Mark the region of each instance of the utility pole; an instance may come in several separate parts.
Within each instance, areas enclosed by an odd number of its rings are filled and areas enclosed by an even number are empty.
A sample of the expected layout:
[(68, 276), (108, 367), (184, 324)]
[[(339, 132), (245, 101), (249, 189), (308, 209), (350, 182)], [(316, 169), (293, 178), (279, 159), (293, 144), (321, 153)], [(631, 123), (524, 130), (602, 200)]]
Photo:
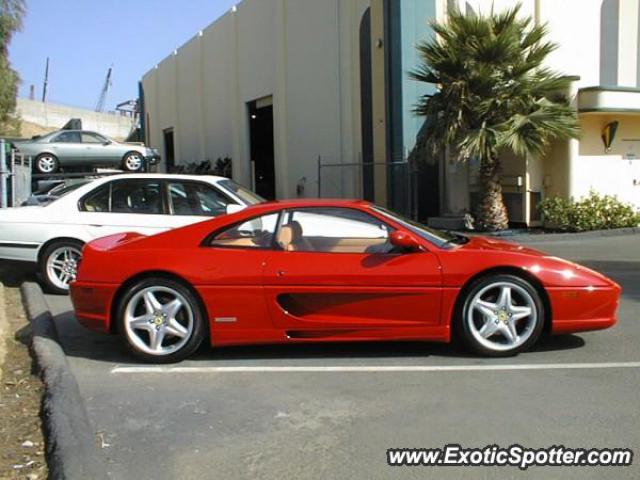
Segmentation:
[(46, 102), (47, 88), (48, 84), (49, 64), (49, 57), (47, 57), (46, 62), (45, 74), (44, 79), (43, 89), (42, 98), (42, 102)]

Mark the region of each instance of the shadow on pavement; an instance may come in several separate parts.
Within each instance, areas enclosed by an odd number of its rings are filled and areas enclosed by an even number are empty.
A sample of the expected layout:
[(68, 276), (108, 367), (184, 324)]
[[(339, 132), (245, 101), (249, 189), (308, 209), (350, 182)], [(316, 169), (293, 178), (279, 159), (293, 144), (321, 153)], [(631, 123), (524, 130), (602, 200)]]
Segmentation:
[[(482, 358), (468, 352), (455, 344), (410, 341), (412, 342), (376, 342), (364, 343), (354, 342), (314, 344), (266, 345), (238, 346), (214, 348), (204, 344), (189, 361), (259, 360), (342, 359), (359, 359), (428, 357), (433, 356), (447, 358), (463, 358), (481, 360)], [(89, 330), (81, 326), (75, 319), (73, 312), (69, 311), (55, 317), (57, 328), (66, 354), (70, 356), (115, 363), (140, 363), (129, 354), (119, 336), (100, 334)], [(583, 347), (586, 343), (581, 337), (574, 335), (562, 335), (542, 339), (531, 352), (540, 352), (570, 350)]]
[(24, 281), (36, 281), (36, 267), (33, 263), (5, 260), (0, 260), (0, 282), (6, 286), (12, 288), (18, 288)]

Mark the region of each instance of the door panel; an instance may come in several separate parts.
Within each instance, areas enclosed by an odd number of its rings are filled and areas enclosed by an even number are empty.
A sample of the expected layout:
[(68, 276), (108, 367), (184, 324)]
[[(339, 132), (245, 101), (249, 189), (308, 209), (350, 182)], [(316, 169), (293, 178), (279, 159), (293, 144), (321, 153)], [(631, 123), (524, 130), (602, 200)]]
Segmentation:
[(261, 343), (275, 334), (263, 292), (262, 275), (264, 261), (268, 254), (266, 250), (250, 248), (226, 248), (200, 247), (197, 258), (198, 266), (197, 270), (203, 277), (195, 280), (199, 292), (207, 309), (211, 337), (213, 345), (228, 345), (241, 343)]
[(403, 254), (369, 254), (290, 252), (273, 252), (266, 260), (264, 272), (265, 293), (274, 323), (278, 328), (293, 329), (304, 329), (421, 326), (436, 325), (440, 320), (441, 274), (439, 261), (434, 254), (427, 252)]
[(84, 224), (91, 238), (98, 238), (116, 233), (127, 232), (135, 232), (147, 235), (153, 235), (167, 230), (171, 228), (171, 216), (167, 215), (153, 215), (99, 212), (79, 212), (78, 217), (79, 223)]
[(100, 186), (81, 200), (81, 210), (73, 216), (72, 220), (85, 226), (90, 236), (96, 238), (116, 233), (132, 231), (147, 235), (157, 234), (173, 227), (171, 215), (165, 214), (166, 210), (163, 204), (161, 182), (155, 179), (145, 180), (138, 179), (128, 180), (119, 179)]

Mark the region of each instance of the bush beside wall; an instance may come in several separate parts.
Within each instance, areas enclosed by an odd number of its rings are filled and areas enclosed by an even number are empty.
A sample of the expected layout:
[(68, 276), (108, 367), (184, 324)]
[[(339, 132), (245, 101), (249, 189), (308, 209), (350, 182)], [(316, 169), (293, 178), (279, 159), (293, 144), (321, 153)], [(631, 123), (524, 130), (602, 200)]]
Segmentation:
[(579, 232), (584, 231), (633, 227), (640, 226), (640, 213), (633, 205), (620, 201), (617, 197), (608, 195), (602, 196), (592, 190), (587, 196), (577, 201), (572, 198), (568, 200), (558, 197), (549, 197), (542, 201), (538, 207), (543, 216), (546, 226), (565, 231)]

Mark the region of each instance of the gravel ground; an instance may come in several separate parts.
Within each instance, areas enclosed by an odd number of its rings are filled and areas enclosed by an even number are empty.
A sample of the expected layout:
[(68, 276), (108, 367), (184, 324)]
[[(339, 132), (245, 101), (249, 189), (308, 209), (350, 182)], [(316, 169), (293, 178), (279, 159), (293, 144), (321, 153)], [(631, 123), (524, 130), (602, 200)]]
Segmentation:
[(5, 352), (0, 389), (0, 446), (0, 479), (27, 479), (31, 480), (47, 478), (47, 468), (44, 453), (44, 440), (40, 412), (43, 387), (29, 352), (30, 336), (30, 329), (22, 307), (19, 291), (14, 288), (4, 288), (4, 302), (0, 302), (0, 309), (4, 309), (2, 335), (0, 340), (3, 344)]

